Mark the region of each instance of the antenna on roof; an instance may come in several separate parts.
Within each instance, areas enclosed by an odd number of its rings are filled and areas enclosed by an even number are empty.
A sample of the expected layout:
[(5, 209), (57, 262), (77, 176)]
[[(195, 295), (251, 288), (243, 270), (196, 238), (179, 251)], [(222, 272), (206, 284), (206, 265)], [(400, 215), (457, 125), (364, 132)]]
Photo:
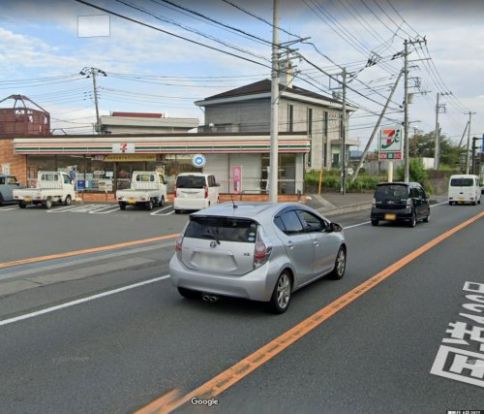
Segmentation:
[(233, 209), (239, 208), (238, 207), (235, 203), (234, 199), (233, 198), (233, 193), (229, 194), (231, 195), (231, 200)]

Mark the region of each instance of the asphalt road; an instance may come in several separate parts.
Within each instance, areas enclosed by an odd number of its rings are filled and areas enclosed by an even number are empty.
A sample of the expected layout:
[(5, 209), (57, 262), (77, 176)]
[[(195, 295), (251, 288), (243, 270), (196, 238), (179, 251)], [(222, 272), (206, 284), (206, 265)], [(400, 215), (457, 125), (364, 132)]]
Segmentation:
[[(361, 223), (367, 221), (367, 214), (339, 217), (335, 220), (346, 226), (349, 256), (347, 273), (342, 281), (321, 280), (295, 294), (289, 312), (279, 316), (268, 315), (262, 305), (238, 300), (223, 300), (215, 304), (184, 300), (179, 297), (167, 278), (69, 307), (1, 326), (1, 322), (58, 304), (166, 275), (167, 262), (174, 249), (169, 242), (0, 270), (0, 295), (6, 283), (28, 281), (38, 284), (0, 296), (0, 413), (119, 413), (132, 412), (173, 388), (179, 388), (182, 394), (194, 389), (258, 349), (323, 307), (420, 246), (482, 211), (482, 207), (451, 207), (443, 205), (433, 208), (430, 223), (411, 228), (389, 225), (374, 227)], [(441, 413), (447, 410), (484, 409), (484, 386), (429, 374), (450, 323), (466, 320), (458, 316), (467, 300), (462, 286), (467, 281), (484, 283), (484, 261), (481, 254), (484, 229), (484, 221), (480, 219), (431, 249), (350, 304), (285, 350), (217, 397), (219, 405), (209, 408), (184, 404), (177, 412), (251, 413), (255, 412), (308, 413)], [(155, 215), (141, 219), (143, 229), (135, 230), (126, 224), (128, 234), (123, 240), (147, 237), (164, 232), (179, 231), (187, 217), (170, 215), (157, 220)], [(86, 220), (77, 244), (60, 244), (63, 249), (85, 247), (83, 238), (91, 229), (104, 230), (125, 216), (109, 215), (98, 221), (95, 214), (55, 214), (56, 220)], [(54, 215), (39, 211), (25, 211), (45, 227), (42, 217)], [(113, 235), (107, 231), (106, 239), (96, 239), (88, 246), (113, 243)], [(456, 345), (467, 351), (478, 352), (478, 342), (467, 339), (469, 346)], [(2, 256), (3, 260), (27, 256), (15, 251)], [(470, 378), (473, 371), (466, 369), (461, 377)], [(53, 245), (45, 246), (45, 254), (53, 253)]]

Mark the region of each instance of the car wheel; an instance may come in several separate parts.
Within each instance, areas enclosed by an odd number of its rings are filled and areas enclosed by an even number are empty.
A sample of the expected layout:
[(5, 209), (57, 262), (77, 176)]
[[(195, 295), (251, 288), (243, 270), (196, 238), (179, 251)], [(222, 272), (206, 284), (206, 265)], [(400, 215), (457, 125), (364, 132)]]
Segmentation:
[(70, 206), (72, 202), (71, 196), (69, 195), (68, 195), (65, 200), (64, 203), (66, 206)]
[(284, 313), (288, 308), (290, 303), (291, 297), (291, 293), (292, 287), (291, 278), (288, 272), (284, 271), (277, 280), (269, 305), (272, 312), (278, 314)]
[(189, 289), (181, 287), (178, 287), (177, 289), (180, 295), (188, 299), (197, 299), (200, 297), (200, 293), (196, 291)]
[(120, 210), (126, 210), (126, 203), (122, 202), (119, 203)]
[(426, 216), (423, 220), (425, 223), (428, 223), (430, 218), (430, 214)]
[(51, 209), (53, 204), (52, 199), (48, 198), (45, 202), (44, 205), (46, 209)]
[(345, 272), (346, 266), (346, 251), (344, 247), (340, 247), (335, 261), (335, 265), (333, 270), (330, 275), (332, 279), (338, 280), (343, 278)]
[(165, 203), (164, 196), (162, 196), (159, 201), (158, 205), (160, 206), (158, 207), (163, 207)]
[(153, 210), (154, 205), (153, 200), (151, 200), (147, 202), (146, 205), (146, 209), (151, 211), (152, 210)]
[(379, 222), (379, 220), (375, 219), (371, 219), (371, 225), (374, 226), (378, 226)]
[(180, 210), (176, 209), (174, 210), (175, 214), (180, 214)]
[(3, 196), (0, 192), (0, 207), (2, 205), (4, 200), (3, 201)]
[(453, 202), (451, 201), (450, 200), (448, 204), (451, 206), (453, 205)]
[(413, 228), (414, 227), (416, 227), (417, 221), (417, 219), (415, 211), (413, 211), (412, 216), (409, 223), (409, 226)]
[(23, 201), (19, 201), (19, 208), (25, 209), (26, 207), (26, 203)]

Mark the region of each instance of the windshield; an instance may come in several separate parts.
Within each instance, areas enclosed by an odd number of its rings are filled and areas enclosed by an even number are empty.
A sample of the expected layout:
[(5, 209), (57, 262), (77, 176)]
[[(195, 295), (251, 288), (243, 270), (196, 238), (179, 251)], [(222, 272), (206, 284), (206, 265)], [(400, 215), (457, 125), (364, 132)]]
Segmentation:
[(202, 188), (206, 185), (205, 178), (204, 176), (194, 176), (188, 175), (190, 176), (178, 176), (176, 182), (176, 187), (179, 188)]
[(377, 201), (382, 200), (399, 200), (408, 198), (408, 187), (404, 185), (386, 185), (382, 186), (378, 186), (375, 194), (375, 198)]
[(451, 178), (450, 186), (459, 187), (470, 187), (474, 185), (474, 180), (471, 178), (453, 178), (452, 180)]
[(153, 182), (155, 179), (153, 174), (140, 174), (136, 176), (136, 181), (141, 182)]
[(205, 239), (213, 239), (218, 242), (223, 241), (251, 243), (255, 243), (257, 228), (257, 223), (251, 220), (226, 217), (192, 217), (188, 226), (185, 232), (185, 237)]

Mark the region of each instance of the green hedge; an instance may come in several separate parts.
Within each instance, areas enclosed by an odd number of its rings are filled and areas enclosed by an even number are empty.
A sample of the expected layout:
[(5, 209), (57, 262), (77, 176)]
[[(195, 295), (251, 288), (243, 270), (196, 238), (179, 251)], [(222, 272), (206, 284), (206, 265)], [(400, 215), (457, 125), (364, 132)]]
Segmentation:
[[(381, 176), (372, 176), (365, 174), (359, 174), (358, 178), (353, 182), (351, 182), (352, 176), (347, 176), (347, 191), (351, 191), (358, 192), (374, 190), (378, 183), (386, 181), (386, 177)], [(322, 187), (323, 191), (331, 190), (338, 191), (340, 188), (340, 172), (337, 170), (333, 170), (329, 171), (323, 171), (323, 180)], [(305, 183), (307, 192), (316, 192), (318, 189), (320, 170), (311, 170), (305, 173)]]

